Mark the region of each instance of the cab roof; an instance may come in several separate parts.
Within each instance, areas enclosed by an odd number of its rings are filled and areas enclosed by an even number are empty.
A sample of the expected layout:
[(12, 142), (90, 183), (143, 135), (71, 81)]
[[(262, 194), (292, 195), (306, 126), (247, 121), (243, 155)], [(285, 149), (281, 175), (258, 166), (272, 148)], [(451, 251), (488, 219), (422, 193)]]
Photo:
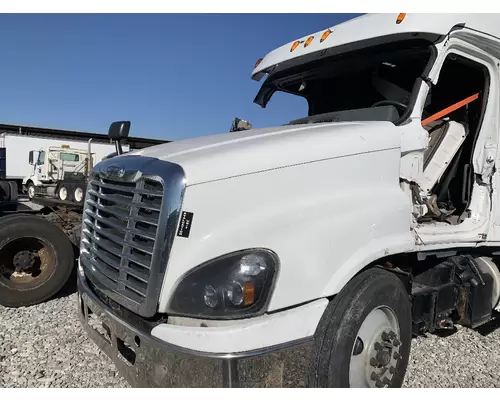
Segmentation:
[(345, 46), (372, 39), (380, 43), (392, 36), (413, 38), (418, 37), (435, 41), (447, 34), (454, 29), (459, 29), (465, 27), (474, 29), (500, 38), (500, 17), (493, 14), (404, 14), (388, 13), (386, 14), (367, 14), (347, 21), (288, 43), (272, 51), (258, 61), (252, 73), (252, 79), (259, 81), (266, 74), (279, 67), (283, 64), (290, 65), (298, 65), (323, 55), (327, 52), (331, 54), (332, 49), (338, 49), (340, 53)]

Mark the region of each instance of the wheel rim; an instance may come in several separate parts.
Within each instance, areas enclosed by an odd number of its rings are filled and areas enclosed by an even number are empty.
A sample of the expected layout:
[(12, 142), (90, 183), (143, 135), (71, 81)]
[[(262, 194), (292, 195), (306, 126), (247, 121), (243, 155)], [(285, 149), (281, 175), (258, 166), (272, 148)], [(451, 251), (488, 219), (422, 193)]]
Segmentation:
[(67, 189), (65, 187), (61, 187), (59, 191), (59, 196), (61, 200), (66, 200), (67, 198)]
[(77, 188), (75, 191), (74, 196), (76, 201), (78, 202), (82, 201), (83, 197), (83, 190), (81, 188)]
[(35, 189), (34, 186), (30, 185), (28, 188), (28, 194), (29, 198), (33, 198), (35, 193)]
[(12, 239), (0, 249), (0, 279), (5, 286), (15, 289), (31, 289), (39, 286), (44, 282), (48, 280), (53, 273), (56, 260), (55, 252), (52, 246), (41, 239), (33, 237)]
[(363, 322), (357, 334), (350, 358), (349, 375), (349, 379), (350, 387), (384, 387), (391, 386), (400, 358), (400, 349), (401, 345), (399, 324), (396, 315), (390, 307), (382, 306), (375, 309), (369, 313)]

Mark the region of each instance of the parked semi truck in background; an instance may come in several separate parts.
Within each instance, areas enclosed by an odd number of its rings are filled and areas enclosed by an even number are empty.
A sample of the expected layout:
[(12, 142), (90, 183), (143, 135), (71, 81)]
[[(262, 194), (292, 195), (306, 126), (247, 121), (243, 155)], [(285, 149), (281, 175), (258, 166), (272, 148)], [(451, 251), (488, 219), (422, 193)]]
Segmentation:
[[(33, 172), (23, 179), (23, 187), (31, 200), (36, 194), (56, 197), (63, 201), (68, 200), (82, 203), (88, 174), (95, 163), (101, 161), (106, 158), (116, 150), (112, 143), (106, 144), (92, 144), (90, 138), (86, 149), (82, 148), (80, 142), (74, 142), (72, 147), (67, 144), (56, 146), (43, 147), (37, 150), (31, 150), (29, 153), (29, 164), (33, 166)], [(129, 147), (125, 146), (125, 151), (129, 151)]]
[(412, 336), (461, 325), (474, 329), (495, 319), (500, 297), (500, 240), (499, 109), (500, 21), (497, 15), (413, 14), (366, 15), (304, 37), (276, 49), (257, 62), (251, 76), (256, 80), (268, 75), (254, 101), (264, 108), (277, 91), (304, 98), (308, 108), (306, 115), (279, 127), (243, 129), (160, 145), (101, 162), (94, 167), (87, 190), (82, 229), (78, 280), (80, 317), (87, 332), (112, 359), (130, 383), (139, 386), (271, 386), (352, 387), (401, 387), (409, 359)]
[[(36, 189), (52, 184), (56, 180), (60, 180), (57, 165), (62, 161), (68, 166), (69, 159), (62, 160), (49, 157), (49, 149), (69, 148), (87, 152), (90, 139), (92, 143), (92, 151), (94, 155), (93, 165), (114, 151), (114, 146), (105, 135), (66, 131), (54, 130), (43, 128), (21, 127), (16, 131), (14, 126), (0, 125), (0, 169), (4, 178), (0, 179), (0, 196), (5, 200), (15, 201), (20, 193), (25, 191), (32, 199)], [(123, 146), (128, 152), (129, 146), (128, 144)], [(65, 155), (71, 159), (74, 155)], [(66, 152), (71, 153), (63, 150), (58, 156)]]
[[(54, 173), (52, 185), (45, 183), (45, 187), (55, 187), (54, 183), (70, 185), (84, 190), (89, 170), (95, 162), (113, 155), (115, 147), (106, 135), (53, 130), (42, 128), (18, 127), (23, 134), (4, 134), (0, 137), (3, 141), (0, 153), (0, 189), (7, 187), (0, 195), (0, 304), (9, 307), (27, 306), (42, 302), (57, 294), (76, 270), (76, 261), (78, 257), (82, 215), (82, 201), (68, 190), (66, 200), (53, 196), (34, 195), (30, 202), (17, 197), (18, 180), (28, 165), (28, 148), (40, 145), (39, 149), (47, 149), (47, 157), (40, 156), (43, 150), (38, 153), (38, 159), (44, 161), (36, 163), (36, 168), (51, 162), (53, 170), (59, 171), (60, 175)], [(130, 137), (125, 147), (126, 151), (164, 142), (160, 140)], [(2, 125), (0, 129), (16, 132), (12, 126)], [(61, 139), (66, 143), (72, 143), (77, 149), (61, 145)], [(89, 148), (88, 140), (93, 140), (98, 144)], [(52, 147), (55, 139), (59, 139), (57, 147)], [(93, 158), (91, 162), (79, 164), (86, 159)], [(47, 173), (45, 169), (40, 168), (39, 174)], [(69, 140), (76, 136), (78, 140)], [(75, 162), (75, 154), (79, 158)]]

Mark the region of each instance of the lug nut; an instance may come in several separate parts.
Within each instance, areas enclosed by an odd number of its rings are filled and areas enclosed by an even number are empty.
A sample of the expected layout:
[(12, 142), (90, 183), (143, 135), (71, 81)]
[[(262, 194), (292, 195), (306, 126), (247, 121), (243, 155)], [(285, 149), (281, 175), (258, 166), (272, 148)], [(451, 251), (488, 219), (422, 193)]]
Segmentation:
[(372, 372), (370, 378), (371, 380), (376, 381), (378, 378), (377, 374), (374, 372)]
[(388, 336), (389, 336), (390, 339), (392, 339), (396, 338), (396, 334), (392, 331), (391, 331)]
[(389, 335), (385, 332), (384, 331), (381, 335), (382, 340), (387, 341), (385, 340), (389, 340)]
[(370, 360), (370, 365), (373, 366), (373, 367), (378, 365), (378, 363), (376, 359), (372, 357)]
[(394, 339), (393, 342), (394, 346), (400, 346), (401, 344), (401, 343), (398, 339)]
[(375, 342), (374, 347), (375, 350), (380, 350), (382, 346), (381, 345), (379, 342)]

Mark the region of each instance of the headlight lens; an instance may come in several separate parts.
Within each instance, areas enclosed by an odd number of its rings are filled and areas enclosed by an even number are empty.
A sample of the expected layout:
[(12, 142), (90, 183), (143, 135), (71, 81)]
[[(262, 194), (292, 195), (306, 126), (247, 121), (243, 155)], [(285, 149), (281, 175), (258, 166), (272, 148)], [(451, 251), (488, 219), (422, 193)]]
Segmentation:
[(174, 292), (167, 311), (172, 314), (197, 317), (227, 319), (246, 317), (264, 312), (275, 278), (277, 266), (277, 258), (272, 252), (265, 250), (250, 250), (242, 252), (234, 253), (215, 259), (196, 268), (184, 277)]

